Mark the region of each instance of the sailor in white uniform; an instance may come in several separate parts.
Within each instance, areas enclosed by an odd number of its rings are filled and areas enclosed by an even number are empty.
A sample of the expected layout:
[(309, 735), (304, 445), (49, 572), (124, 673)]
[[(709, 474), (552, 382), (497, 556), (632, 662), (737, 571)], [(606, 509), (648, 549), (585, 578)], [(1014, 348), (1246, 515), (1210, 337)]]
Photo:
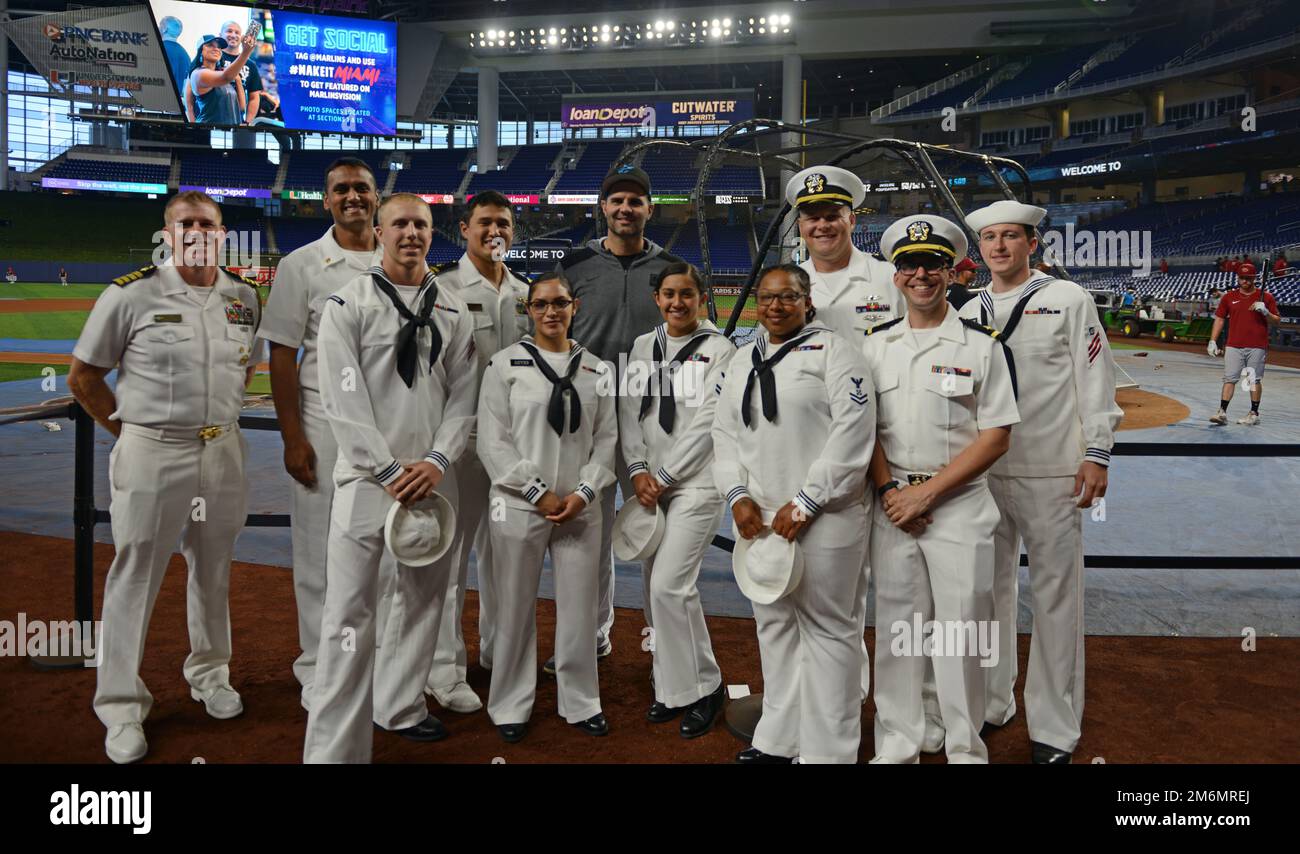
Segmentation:
[(656, 724), (682, 715), (681, 736), (691, 738), (707, 733), (723, 704), (724, 686), (713, 652), (696, 582), (704, 554), (711, 544), (724, 509), (710, 470), (713, 454), (711, 431), (722, 373), (736, 349), (709, 320), (698, 317), (706, 287), (697, 269), (685, 262), (670, 263), (653, 282), (656, 301), (666, 322), (636, 339), (630, 354), (627, 376), (645, 382), (644, 394), (629, 393), (619, 398), (620, 441), (638, 501), (646, 507), (661, 507), (665, 516), (665, 533), (655, 553), (643, 562), (643, 588), (653, 636), (654, 699), (646, 718)]
[(273, 397), (284, 448), (284, 465), (291, 477), (291, 521), (294, 591), (297, 608), (300, 652), (292, 667), (301, 687), (302, 707), (309, 709), (326, 587), (326, 555), (333, 490), (333, 470), (339, 451), (322, 404), (317, 361), (317, 341), (321, 317), (328, 297), (381, 261), (383, 255), (374, 231), (374, 219), (379, 200), (373, 174), (365, 162), (357, 158), (339, 158), (327, 170), (323, 202), (334, 223), (319, 239), (290, 253), (279, 264), (258, 335), (270, 343), (270, 365)]
[(962, 316), (996, 328), (1015, 360), (1021, 419), (1007, 453), (990, 469), (989, 486), (1002, 514), (995, 538), (994, 604), (1002, 646), (998, 665), (988, 677), (987, 721), (1002, 726), (1015, 715), (1016, 629), (1020, 544), (1022, 537), (1028, 554), (1034, 623), (1025, 693), (1032, 759), (1040, 763), (1068, 763), (1079, 738), (1084, 702), (1084, 584), (1081, 510), (1105, 496), (1114, 431), (1123, 415), (1115, 400), (1115, 367), (1092, 297), (1076, 284), (1029, 268), (1029, 258), (1038, 245), (1036, 229), (1046, 210), (1005, 199), (969, 214), (967, 223), (979, 236), (981, 253), (993, 276), (989, 287), (963, 306)]
[(803, 554), (803, 579), (792, 592), (770, 604), (754, 603), (764, 682), (762, 714), (749, 748), (736, 756), (739, 763), (760, 764), (792, 761), (856, 763), (860, 740), (862, 636), (860, 605), (866, 580), (863, 571), (869, 524), (864, 495), (867, 466), (874, 446), (875, 418), (871, 378), (860, 351), (812, 319), (807, 272), (789, 264), (767, 269), (758, 281), (757, 300), (761, 330), (755, 341), (740, 348), (728, 364), (713, 428), (716, 485), (729, 503), (739, 535), (751, 540), (769, 525), (774, 533), (797, 543)]
[(617, 423), (613, 370), (567, 336), (578, 302), (562, 273), (549, 273), (532, 283), (527, 300), (536, 333), (494, 355), (483, 377), (478, 414), (478, 453), (491, 479), (492, 513), (500, 505), (502, 517), (489, 520), (494, 559), (503, 570), (496, 579), (496, 624), (488, 713), (504, 740), (512, 743), (524, 738), (536, 696), (537, 668), (536, 602), (544, 558), (550, 553), (555, 583), (556, 630), (555, 655), (559, 714), (570, 724), (593, 736), (609, 733), (599, 696), (596, 650), (591, 641), (597, 629), (602, 490), (613, 483)]
[[(932, 662), (949, 762), (985, 763), (989, 757), (979, 734), (984, 722), (984, 673), (997, 651), (992, 634), (993, 533), (1000, 515), (986, 484), (985, 471), (1010, 445), (1011, 425), (1019, 421), (1009, 365), (995, 332), (972, 321), (962, 321), (946, 299), (954, 261), (966, 256), (967, 240), (960, 228), (942, 217), (919, 215), (902, 218), (884, 232), (881, 249), (896, 265), (895, 285), (907, 306), (906, 316), (874, 327), (864, 339), (864, 353), (872, 372), (878, 403), (877, 443), (872, 465), (873, 486), (883, 505), (874, 515), (871, 548), (875, 579), (875, 762), (910, 763), (919, 760), (926, 728), (921, 687), (928, 661)], [(930, 627), (927, 638), (913, 636)]]
[[(148, 267), (119, 278), (98, 297), (75, 347), (67, 384), (83, 408), (116, 439), (109, 460), (112, 530), (116, 554), (105, 583), (94, 710), (108, 730), (105, 745), (108, 757), (118, 763), (134, 762), (148, 752), (142, 726), (153, 699), (138, 673), (151, 614), (169, 559), (178, 543), (189, 570), (186, 604), (191, 651), (182, 670), (193, 696), (216, 719), (234, 718), (243, 712), (242, 700), (230, 685), (231, 642), (228, 595), (230, 565), (236, 538), (247, 516), (246, 444), (237, 426), (245, 389), (259, 359), (254, 339), (260, 318), (259, 296), (252, 283), (214, 265), (216, 250), (225, 234), (219, 206), (202, 192), (188, 191), (173, 197), (166, 206), (164, 239), (175, 253), (164, 267)], [(116, 367), (118, 371), (115, 391), (104, 378)]]
[[(466, 242), (466, 252), (459, 260), (438, 268), (437, 286), (464, 302), (473, 320), (477, 375), (480, 381), (493, 355), (528, 334), (527, 281), (508, 268), (503, 259), (513, 243), (514, 211), (507, 198), (494, 189), (475, 194), (467, 204), (459, 225)], [(459, 499), (454, 564), (427, 689), (443, 708), (463, 714), (481, 709), (483, 703), (466, 682), (467, 656), (461, 627), (471, 546), (475, 552), (478, 595), (479, 661), (487, 670), (492, 668), (491, 646), (495, 632), (492, 557), (488, 525), (488, 494), (491, 483), (476, 451), (476, 430), (471, 431), (466, 452), (455, 465)]]
[(453, 462), (463, 453), (473, 418), (476, 389), (472, 328), (466, 308), (456, 297), (439, 292), (425, 260), (432, 236), (432, 217), (426, 202), (411, 194), (394, 194), (380, 206), (378, 235), (384, 246), (384, 263), (352, 281), (327, 301), (320, 328), (320, 384), (324, 407), (339, 447), (328, 549), (327, 585), (315, 679), (304, 750), (304, 762), (368, 762), (372, 754), (372, 718), (381, 727), (417, 741), (434, 741), (446, 736), (445, 728), (428, 712), (424, 694), (451, 563), (449, 554), (429, 566), (412, 567), (397, 561), (393, 599), (380, 649), (375, 653), (380, 556), (384, 549), (384, 521), (395, 500), (413, 504), (436, 490), (456, 505)]

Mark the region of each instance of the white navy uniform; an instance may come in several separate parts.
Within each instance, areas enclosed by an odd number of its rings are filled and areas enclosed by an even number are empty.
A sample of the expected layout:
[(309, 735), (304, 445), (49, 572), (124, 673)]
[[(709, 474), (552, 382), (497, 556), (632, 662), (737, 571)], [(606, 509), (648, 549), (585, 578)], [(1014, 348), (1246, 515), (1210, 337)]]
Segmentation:
[(818, 272), (811, 257), (800, 264), (812, 281), (811, 301), (816, 310), (816, 322), (831, 329), (842, 337), (858, 346), (867, 330), (878, 324), (902, 316), (904, 309), (902, 298), (893, 285), (894, 266), (852, 246), (849, 263), (843, 269), (830, 273)]
[(291, 480), (291, 523), (294, 591), (297, 608), (300, 652), (292, 667), (302, 689), (302, 705), (309, 707), (320, 635), (320, 626), (326, 586), (326, 551), (334, 487), (332, 474), (339, 451), (323, 407), (318, 377), (317, 344), (321, 317), (327, 298), (383, 259), (381, 246), (372, 252), (343, 250), (338, 244), (330, 227), (321, 238), (290, 253), (279, 263), (259, 333), (261, 339), (302, 350), (298, 368), (300, 414), (303, 430), (316, 455), (316, 486), (309, 488)]
[[(455, 465), (460, 498), (454, 561), (428, 685), (429, 691), (448, 690), (466, 680), (467, 660), (462, 628), (462, 618), (471, 545), (476, 556), (479, 608), (480, 664), (491, 668), (491, 646), (495, 631), (491, 544), (487, 525), (489, 478), (476, 452), (476, 429), (471, 431), (466, 451)], [(459, 298), (466, 306), (472, 319), (479, 381), (493, 355), (528, 334), (527, 282), (508, 268), (499, 286), (485, 279), (465, 254), (458, 261), (438, 267), (438, 286)]]
[[(714, 656), (697, 585), (702, 560), (716, 533), (724, 508), (710, 469), (713, 458), (712, 426), (723, 373), (736, 347), (706, 319), (693, 334), (677, 338), (668, 335), (666, 323), (637, 338), (629, 354), (629, 377), (633, 371), (648, 382), (645, 396), (630, 393), (619, 398), (620, 442), (630, 477), (650, 473), (664, 488), (659, 501), (666, 518), (664, 536), (655, 554), (643, 562), (643, 587), (649, 624), (653, 631), (653, 667), (655, 700), (671, 708), (682, 708), (717, 691), (722, 677)], [(671, 395), (671, 432), (665, 431), (665, 391)], [(670, 375), (666, 390), (661, 373), (666, 369)]]
[[(374, 656), (380, 557), (385, 548), (383, 526), (394, 500), (384, 489), (403, 474), (403, 466), (427, 460), (445, 473), (437, 491), (455, 505), (457, 501), (453, 463), (464, 451), (474, 415), (476, 380), (472, 326), (466, 308), (455, 296), (438, 292), (427, 326), (418, 330), (414, 377), (409, 389), (397, 372), (397, 338), (404, 321), (394, 305), (372, 280), (384, 272), (377, 266), (329, 297), (322, 315), (318, 350), (321, 399), (339, 447), (328, 549), (327, 584), (316, 675), (304, 749), (305, 762), (369, 762), (372, 751), (371, 719), (390, 731), (415, 726), (429, 715), (423, 691), (429, 670), (451, 563), (450, 553), (430, 566), (410, 567), (396, 561), (395, 590), (379, 651)], [(419, 288), (395, 288), (411, 306), (421, 306), (436, 274), (430, 270)], [(434, 328), (441, 343), (435, 363), (430, 364)]]
[(146, 634), (160, 584), (178, 540), (189, 570), (187, 616), (191, 650), (182, 670), (194, 693), (229, 685), (231, 643), (228, 598), (229, 574), (234, 545), (247, 514), (246, 444), (238, 428), (248, 365), (257, 363), (256, 332), (261, 313), (258, 293), (248, 281), (222, 270), (212, 288), (190, 287), (175, 266), (149, 267), (117, 279), (99, 295), (72, 354), (80, 361), (100, 368), (119, 367), (115, 391), (118, 409), (110, 416), (123, 426), (110, 455), (111, 524), (116, 553), (105, 584), (94, 712), (106, 726), (144, 722), (153, 698), (138, 675)]
[(781, 350), (768, 343), (766, 330), (737, 351), (727, 368), (713, 428), (715, 482), (730, 506), (747, 496), (757, 502), (766, 524), (785, 503), (792, 502), (812, 520), (798, 540), (805, 561), (802, 581), (791, 593), (769, 605), (754, 604), (764, 683), (762, 714), (751, 744), (765, 754), (800, 758), (805, 762), (856, 763), (860, 739), (862, 626), (857, 604), (864, 594), (863, 564), (869, 525), (864, 499), (866, 471), (874, 447), (875, 418), (871, 377), (860, 352), (826, 328), (811, 323), (789, 341), (796, 342), (772, 368), (778, 402), (777, 416), (770, 422), (763, 413), (760, 380), (754, 380), (747, 427), (741, 406), (756, 350), (763, 360), (775, 360)]
[(1018, 382), (1021, 423), (1014, 431), (1009, 450), (990, 469), (989, 486), (1002, 515), (995, 536), (994, 606), (1002, 645), (998, 666), (988, 676), (987, 720), (1001, 725), (1016, 713), (1013, 692), (1017, 671), (1016, 632), (1020, 539), (1028, 552), (1034, 624), (1025, 694), (1030, 739), (1070, 753), (1079, 739), (1084, 700), (1084, 624), (1082, 524), (1074, 493), (1074, 477), (1084, 459), (1107, 466), (1121, 412), (1115, 400), (1115, 364), (1091, 296), (1076, 284), (1033, 270), (1023, 285), (1000, 295), (986, 289), (962, 307), (961, 315), (997, 328), (1013, 356)]
[[(898, 529), (881, 509), (875, 514), (870, 545), (876, 577), (875, 692), (875, 762), (916, 762), (926, 734), (922, 688), (927, 659), (905, 643), (902, 655), (894, 646), (896, 625), (912, 631), (914, 615), (946, 625), (992, 620), (993, 534), (999, 515), (983, 474), (942, 498), (931, 510), (933, 521), (919, 537)], [(913, 330), (905, 318), (876, 327), (864, 340), (864, 355), (871, 368), (878, 404), (877, 436), (893, 479), (903, 486), (928, 480), (976, 441), (980, 431), (1014, 424), (1019, 421), (1009, 367), (1001, 346), (989, 333), (966, 326), (950, 306), (939, 327)], [(984, 722), (984, 673), (976, 647), (958, 655), (948, 648), (931, 658), (949, 762), (988, 762), (987, 751), (979, 735)]]
[[(527, 723), (534, 707), (537, 676), (536, 598), (544, 558), (549, 551), (555, 580), (556, 610), (555, 644), (558, 712), (568, 723), (579, 723), (601, 713), (594, 638), (597, 627), (599, 546), (601, 537), (600, 491), (612, 484), (617, 430), (613, 370), (574, 341), (568, 354), (538, 350), (529, 336), (494, 355), (484, 375), (479, 399), (477, 452), (491, 480), (491, 503), (502, 506), (506, 517), (488, 525), (495, 562), (510, 569), (496, 577), (496, 622), (488, 713), (495, 725)], [(549, 491), (563, 498), (575, 493), (588, 503), (578, 516), (557, 527), (534, 506)], [(559, 433), (551, 423), (550, 406), (555, 386), (537, 363), (540, 358), (557, 378), (571, 377), (572, 389), (561, 392), (563, 415)], [(581, 407), (574, 423), (574, 390)]]

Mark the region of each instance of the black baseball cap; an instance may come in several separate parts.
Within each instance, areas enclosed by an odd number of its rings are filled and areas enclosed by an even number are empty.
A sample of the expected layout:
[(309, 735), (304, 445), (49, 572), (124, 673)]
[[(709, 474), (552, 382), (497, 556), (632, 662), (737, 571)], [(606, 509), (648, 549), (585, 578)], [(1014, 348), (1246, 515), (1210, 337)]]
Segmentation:
[(610, 172), (602, 182), (600, 195), (602, 199), (606, 197), (614, 186), (623, 183), (630, 183), (636, 185), (647, 197), (651, 195), (649, 176), (641, 169), (631, 164), (625, 164)]

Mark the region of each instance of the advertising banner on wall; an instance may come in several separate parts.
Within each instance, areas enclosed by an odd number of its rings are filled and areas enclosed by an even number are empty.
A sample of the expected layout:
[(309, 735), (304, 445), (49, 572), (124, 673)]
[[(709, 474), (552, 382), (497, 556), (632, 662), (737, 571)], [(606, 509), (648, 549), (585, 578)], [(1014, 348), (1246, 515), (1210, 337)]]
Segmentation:
[(597, 97), (585, 96), (566, 96), (562, 98), (561, 121), (564, 128), (630, 127), (662, 127), (729, 124), (754, 118), (754, 96), (751, 90), (728, 90), (721, 92), (660, 92), (647, 96), (643, 94), (609, 95)]
[(175, 114), (179, 108), (177, 93), (171, 82), (163, 49), (159, 44), (148, 9), (145, 5), (74, 10), (27, 17), (0, 23), (0, 31), (6, 33), (39, 74), (56, 89), (89, 101), (92, 87), (108, 87), (110, 94), (132, 99), (140, 109)]
[(194, 190), (202, 192), (210, 196), (228, 198), (259, 198), (270, 199), (272, 195), (271, 190), (267, 189), (220, 186), (190, 185), (180, 185), (181, 192)]

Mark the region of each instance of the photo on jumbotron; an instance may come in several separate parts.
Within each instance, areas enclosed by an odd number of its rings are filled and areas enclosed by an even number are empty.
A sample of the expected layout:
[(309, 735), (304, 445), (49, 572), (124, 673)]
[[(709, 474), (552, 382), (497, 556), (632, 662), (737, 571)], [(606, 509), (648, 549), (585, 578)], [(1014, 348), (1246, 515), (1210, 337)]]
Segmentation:
[[(1252, 774), (1300, 760), (1300, 4), (1290, 0), (857, 0), (604, 0), (570, 7), (541, 0), (226, 0), (0, 0), (0, 177), (0, 762), (34, 770), (73, 765), (89, 774), (74, 794), (57, 775), (37, 824), (113, 823), (95, 795), (121, 786), (122, 765), (287, 765), (329, 763), (674, 767), (705, 764), (1061, 764), (1113, 766), (1065, 774), (1066, 795), (1097, 825), (1247, 826), (1281, 789)], [(1031, 772), (1001, 772), (1031, 809), (1057, 797)], [(269, 780), (245, 773), (219, 784), (252, 803)], [(165, 787), (145, 769), (129, 779), (162, 803), (193, 783)]]

